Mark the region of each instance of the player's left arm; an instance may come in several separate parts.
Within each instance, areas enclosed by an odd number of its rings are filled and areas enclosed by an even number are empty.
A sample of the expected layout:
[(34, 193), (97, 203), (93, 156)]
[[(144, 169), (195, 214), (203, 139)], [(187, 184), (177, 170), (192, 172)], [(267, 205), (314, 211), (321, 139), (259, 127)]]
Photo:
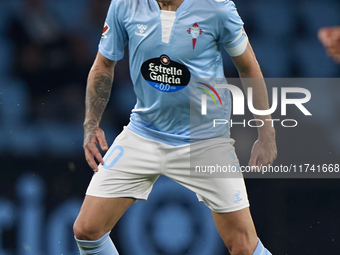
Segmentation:
[[(253, 104), (255, 109), (260, 110), (265, 110), (269, 109), (269, 105), (267, 89), (263, 77), (261, 70), (251, 46), (249, 42), (243, 54), (232, 58), (233, 62), (237, 69), (245, 92), (247, 93), (248, 87), (253, 87)], [(271, 117), (271, 115), (254, 115), (255, 119), (259, 119), (263, 121), (264, 125), (258, 128), (258, 138), (253, 146), (249, 163), (249, 166), (258, 166), (272, 164), (277, 156), (277, 152), (275, 136), (275, 130), (272, 124)], [(251, 79), (243, 79), (245, 78), (253, 78)]]

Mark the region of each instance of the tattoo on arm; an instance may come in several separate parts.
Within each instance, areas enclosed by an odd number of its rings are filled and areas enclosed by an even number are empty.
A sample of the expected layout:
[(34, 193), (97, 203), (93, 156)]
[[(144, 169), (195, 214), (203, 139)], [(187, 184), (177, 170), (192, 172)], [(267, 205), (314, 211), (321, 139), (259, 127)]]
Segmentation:
[(93, 81), (93, 86), (88, 86), (86, 92), (86, 116), (84, 126), (85, 130), (86, 128), (86, 133), (91, 134), (89, 138), (91, 138), (94, 133), (98, 127), (98, 126), (110, 97), (111, 90), (113, 78), (109, 74), (97, 73), (95, 71), (92, 83)]

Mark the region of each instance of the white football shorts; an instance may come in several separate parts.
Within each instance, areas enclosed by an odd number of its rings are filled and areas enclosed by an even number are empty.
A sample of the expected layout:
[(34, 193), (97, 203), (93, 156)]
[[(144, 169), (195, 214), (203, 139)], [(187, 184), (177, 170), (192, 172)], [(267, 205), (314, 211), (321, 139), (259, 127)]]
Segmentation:
[[(202, 202), (213, 211), (219, 213), (231, 212), (240, 210), (249, 206), (249, 203), (243, 178), (208, 178), (190, 174), (190, 144), (175, 146), (170, 145), (143, 137), (126, 128), (117, 136), (114, 142), (104, 156), (104, 165), (99, 165), (98, 171), (93, 176), (87, 190), (86, 194), (91, 196), (108, 198), (119, 197), (130, 197), (142, 200), (147, 200), (154, 183), (160, 175), (166, 176), (187, 188), (196, 193), (198, 200)], [(224, 146), (230, 153), (225, 153), (222, 159), (225, 165), (238, 164), (233, 145), (234, 140), (225, 138)], [(205, 148), (204, 152), (205, 156), (207, 151)]]

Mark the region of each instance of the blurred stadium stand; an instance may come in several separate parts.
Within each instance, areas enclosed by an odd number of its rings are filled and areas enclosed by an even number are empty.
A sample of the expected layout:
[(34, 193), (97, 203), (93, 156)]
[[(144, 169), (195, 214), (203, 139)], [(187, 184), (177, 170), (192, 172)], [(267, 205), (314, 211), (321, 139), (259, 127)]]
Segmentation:
[[(81, 200), (92, 174), (85, 162), (82, 147), (82, 123), (84, 115), (84, 98), (87, 73), (95, 56), (109, 0), (0, 0), (0, 7), (0, 238), (0, 255), (11, 255), (74, 254), (76, 248), (72, 238), (72, 223), (78, 211)], [(265, 77), (278, 78), (335, 78), (340, 76), (340, 67), (327, 57), (324, 49), (317, 39), (317, 30), (323, 26), (340, 25), (340, 4), (338, 0), (310, 1), (259, 0), (245, 1), (235, 0)], [(248, 188), (253, 214), (259, 235), (274, 255), (293, 255), (340, 254), (338, 229), (340, 229), (338, 199), (340, 195), (338, 180), (247, 180)], [(146, 217), (155, 211), (160, 212), (159, 229), (152, 228), (146, 219), (145, 225), (129, 227), (130, 231), (141, 231), (130, 236), (120, 224), (111, 234), (122, 255), (165, 254), (221, 255), (227, 252), (219, 240), (207, 239), (206, 244), (202, 238), (208, 238), (206, 233), (216, 236), (215, 230), (207, 229), (205, 218), (210, 216), (208, 212), (197, 213), (185, 237), (172, 236), (162, 232), (165, 228), (175, 224), (175, 217), (185, 221), (196, 207), (183, 198), (195, 197), (177, 185), (161, 178), (155, 193), (147, 205), (139, 203), (121, 220), (125, 223), (140, 212)], [(318, 98), (317, 103), (309, 105), (314, 117), (300, 123), (302, 127), (287, 131), (279, 127), (277, 134), (279, 154), (276, 164), (299, 163), (339, 163), (340, 154), (339, 109), (339, 85), (313, 87), (312, 98)], [(128, 121), (129, 113), (135, 102), (132, 85), (130, 81), (126, 57), (117, 64), (112, 96), (102, 122), (109, 144)], [(247, 164), (252, 143), (256, 137), (253, 131), (245, 134), (243, 130), (234, 129), (233, 134), (241, 163)], [(172, 211), (159, 202), (163, 186), (170, 187), (182, 202), (175, 204)], [(137, 254), (133, 245), (145, 233), (151, 237), (144, 241), (145, 250)], [(230, 60), (225, 58), (225, 72), (227, 77), (236, 77), (236, 72)], [(180, 243), (176, 251), (163, 244), (158, 235)], [(215, 244), (216, 251), (210, 253), (206, 249)], [(174, 201), (166, 197), (162, 198), (170, 204)], [(153, 245), (159, 250), (150, 250)], [(36, 33), (39, 29), (47, 33)], [(184, 229), (177, 225), (179, 232)]]

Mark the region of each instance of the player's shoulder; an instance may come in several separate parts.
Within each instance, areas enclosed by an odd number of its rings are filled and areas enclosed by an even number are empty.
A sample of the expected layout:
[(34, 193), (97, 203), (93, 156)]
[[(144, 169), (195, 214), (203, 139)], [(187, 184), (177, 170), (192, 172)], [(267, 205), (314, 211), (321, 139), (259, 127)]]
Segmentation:
[(111, 4), (113, 4), (118, 7), (125, 8), (130, 8), (132, 7), (140, 4), (140, 2), (146, 2), (142, 0), (111, 0)]
[(111, 5), (113, 5), (117, 7), (121, 7), (127, 5), (128, 5), (128, 3), (132, 1), (128, 0), (111, 0)]
[(138, 6), (141, 1), (144, 1), (142, 0), (111, 0), (111, 9), (120, 17), (127, 16), (125, 15), (130, 15), (134, 10), (138, 9)]
[(201, 2), (201, 6), (206, 10), (210, 9), (212, 11), (218, 16), (225, 18), (226, 13), (227, 13), (236, 9), (235, 3), (233, 1), (229, 0), (198, 0)]
[(210, 5), (213, 8), (219, 9), (223, 8), (221, 9), (227, 9), (236, 5), (235, 4), (232, 0), (200, 0), (203, 1), (206, 5)]

